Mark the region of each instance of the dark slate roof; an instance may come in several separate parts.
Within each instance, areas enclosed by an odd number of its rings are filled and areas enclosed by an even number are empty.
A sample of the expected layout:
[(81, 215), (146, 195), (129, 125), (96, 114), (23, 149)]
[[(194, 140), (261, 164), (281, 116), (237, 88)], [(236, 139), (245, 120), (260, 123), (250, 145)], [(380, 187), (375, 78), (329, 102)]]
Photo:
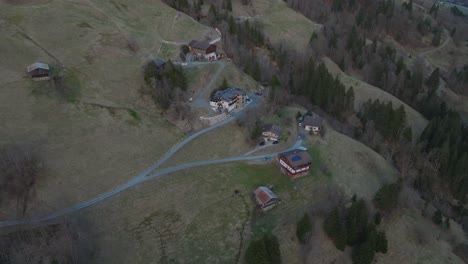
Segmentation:
[(30, 72), (37, 69), (50, 70), (49, 66), (48, 65), (48, 64), (37, 62), (32, 64), (27, 67), (27, 71)]
[(267, 132), (269, 131), (279, 136), (281, 136), (281, 129), (280, 127), (273, 124), (268, 124), (263, 128), (262, 132)]
[(189, 46), (196, 49), (205, 50), (209, 48), (212, 44), (209, 43), (205, 41), (201, 41), (193, 40), (189, 42)]
[(278, 156), (283, 157), (287, 160), (289, 165), (293, 167), (296, 167), (308, 164), (312, 162), (312, 158), (310, 156), (307, 151), (301, 150), (296, 149), (296, 150), (289, 151), (284, 153), (282, 153)]
[(304, 117), (302, 122), (303, 126), (313, 126), (318, 127), (322, 125), (323, 120), (320, 116), (313, 114), (315, 115), (308, 115)]
[(212, 101), (217, 101), (221, 99), (227, 101), (231, 101), (236, 97), (239, 95), (245, 95), (246, 93), (242, 90), (238, 88), (235, 88), (231, 87), (226, 89), (217, 91), (213, 96), (212, 99)]

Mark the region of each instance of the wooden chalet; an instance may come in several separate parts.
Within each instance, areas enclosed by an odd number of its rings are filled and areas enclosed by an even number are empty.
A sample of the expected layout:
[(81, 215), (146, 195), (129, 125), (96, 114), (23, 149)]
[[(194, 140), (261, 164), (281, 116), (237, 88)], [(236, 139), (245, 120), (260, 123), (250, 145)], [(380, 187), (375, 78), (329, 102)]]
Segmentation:
[(308, 174), (310, 170), (312, 162), (312, 158), (310, 156), (307, 151), (303, 150), (296, 149), (296, 150), (291, 151), (280, 154), (278, 157), (282, 172), (293, 178), (304, 176)]

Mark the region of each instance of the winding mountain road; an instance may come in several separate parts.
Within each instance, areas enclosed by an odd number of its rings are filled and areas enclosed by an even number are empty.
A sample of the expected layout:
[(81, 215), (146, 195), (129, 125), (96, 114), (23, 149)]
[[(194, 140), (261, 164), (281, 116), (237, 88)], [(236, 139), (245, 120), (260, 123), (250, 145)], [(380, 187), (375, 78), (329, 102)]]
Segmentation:
[(30, 224), (35, 224), (55, 219), (62, 216), (68, 215), (101, 202), (123, 191), (143, 182), (168, 174), (190, 168), (209, 165), (245, 161), (257, 161), (268, 160), (282, 152), (297, 148), (302, 145), (302, 140), (300, 136), (297, 137), (296, 143), (292, 146), (284, 150), (268, 154), (253, 156), (248, 156), (244, 154), (236, 157), (214, 160), (201, 161), (189, 163), (165, 169), (152, 174), (151, 173), (169, 159), (180, 149), (195, 138), (207, 132), (229, 123), (242, 115), (248, 107), (253, 107), (258, 103), (259, 99), (254, 100), (241, 111), (235, 114), (223, 121), (194, 133), (183, 140), (172, 148), (157, 162), (131, 180), (97, 197), (51, 214), (46, 216), (23, 219), (0, 221), (0, 227), (7, 227)]

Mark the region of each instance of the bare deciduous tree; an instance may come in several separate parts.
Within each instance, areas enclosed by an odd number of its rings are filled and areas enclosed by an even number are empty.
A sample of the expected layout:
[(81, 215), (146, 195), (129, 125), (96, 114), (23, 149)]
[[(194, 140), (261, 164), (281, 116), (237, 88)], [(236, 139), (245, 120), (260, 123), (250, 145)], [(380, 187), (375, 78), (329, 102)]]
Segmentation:
[(5, 197), (2, 198), (16, 199), (18, 211), (21, 210), (21, 214), (24, 215), (26, 211), (29, 197), (37, 180), (40, 176), (42, 171), (41, 163), (30, 146), (10, 145), (0, 148), (0, 189)]

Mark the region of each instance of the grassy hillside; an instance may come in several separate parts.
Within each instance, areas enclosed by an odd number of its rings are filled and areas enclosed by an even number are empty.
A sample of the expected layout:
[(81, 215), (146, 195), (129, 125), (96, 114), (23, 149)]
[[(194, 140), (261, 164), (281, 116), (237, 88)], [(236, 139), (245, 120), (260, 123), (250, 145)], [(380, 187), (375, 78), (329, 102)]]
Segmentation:
[(286, 3), (282, 1), (259, 0), (257, 1), (252, 1), (252, 6), (247, 6), (241, 5), (240, 1), (233, 1), (233, 13), (235, 16), (246, 17), (258, 21), (262, 25), (266, 35), (275, 43), (283, 41), (292, 47), (299, 50), (305, 48), (308, 44), (311, 36), (313, 32), (319, 29), (321, 25), (313, 22), (305, 17), (301, 14), (289, 8)]
[(413, 133), (413, 138), (418, 138), (426, 126), (428, 122), (421, 114), (394, 96), (382, 90), (356, 78), (350, 76), (341, 71), (341, 70), (333, 61), (328, 58), (324, 58), (323, 61), (327, 67), (330, 72), (334, 75), (338, 75), (341, 81), (348, 87), (352, 86), (354, 88), (355, 98), (355, 110), (358, 111), (363, 103), (370, 99), (373, 100), (378, 99), (381, 101), (386, 102), (391, 101), (395, 108), (403, 105), (405, 109), (407, 116), (407, 121), (409, 125), (411, 125)]
[[(322, 230), (320, 216), (314, 217), (315, 227), (312, 238), (314, 247), (305, 254), (301, 253), (301, 247), (294, 235), (296, 222), (306, 210), (322, 206), (327, 203), (326, 190), (337, 184), (349, 196), (354, 195), (370, 198), (383, 182), (394, 181), (395, 171), (377, 153), (345, 136), (335, 132), (328, 127), (324, 139), (311, 138), (309, 142), (310, 150), (314, 158), (314, 166), (311, 175), (294, 181), (281, 174), (277, 163), (265, 164), (230, 164), (195, 168), (165, 176), (138, 186), (127, 191), (95, 208), (74, 215), (93, 223), (89, 228), (98, 249), (92, 263), (110, 262), (117, 263), (135, 262), (140, 263), (159, 262), (163, 256), (177, 263), (234, 263), (242, 240), (241, 262), (248, 240), (267, 230), (271, 230), (279, 238), (283, 263), (302, 263), (304, 259), (331, 262), (338, 260), (349, 262), (349, 257), (335, 249)], [(383, 222), (383, 227), (387, 232), (389, 243), (389, 253), (377, 256), (379, 262), (388, 263), (396, 256), (404, 263), (416, 263), (430, 257), (444, 263), (451, 257), (453, 263), (460, 263), (458, 258), (450, 252), (445, 232), (439, 241), (429, 236), (426, 243), (418, 241), (419, 227), (435, 229), (429, 219), (421, 217), (418, 209), (401, 210)], [(264, 215), (254, 213), (250, 192), (261, 184), (274, 184), (274, 191), (282, 198), (282, 203)], [(419, 254), (409, 254), (406, 248), (410, 248)], [(457, 226), (453, 224), (453, 232), (460, 234)], [(440, 246), (444, 246), (444, 250), (434, 250)], [(402, 237), (408, 238), (402, 245)], [(457, 234), (453, 239), (460, 240)], [(399, 230), (394, 236), (393, 230)]]
[[(159, 1), (48, 1), (38, 1), (0, 1), (0, 47), (2, 62), (0, 66), (0, 102), (2, 106), (0, 121), (3, 125), (0, 131), (1, 144), (15, 142), (32, 144), (40, 152), (46, 171), (44, 178), (37, 182), (36, 196), (29, 208), (29, 215), (54, 211), (92, 197), (109, 190), (133, 177), (154, 162), (183, 136), (159, 116), (159, 112), (151, 101), (142, 97), (139, 90), (142, 85), (141, 68), (146, 58), (155, 54), (158, 50), (162, 39), (173, 40), (196, 38), (212, 31), (183, 14), (179, 14)], [(61, 96), (53, 82), (32, 82), (26, 76), (26, 66), (36, 61), (48, 63), (54, 68), (55, 74), (61, 74), (68, 91), (74, 91), (71, 95)], [(13, 214), (16, 210), (6, 210)]]

